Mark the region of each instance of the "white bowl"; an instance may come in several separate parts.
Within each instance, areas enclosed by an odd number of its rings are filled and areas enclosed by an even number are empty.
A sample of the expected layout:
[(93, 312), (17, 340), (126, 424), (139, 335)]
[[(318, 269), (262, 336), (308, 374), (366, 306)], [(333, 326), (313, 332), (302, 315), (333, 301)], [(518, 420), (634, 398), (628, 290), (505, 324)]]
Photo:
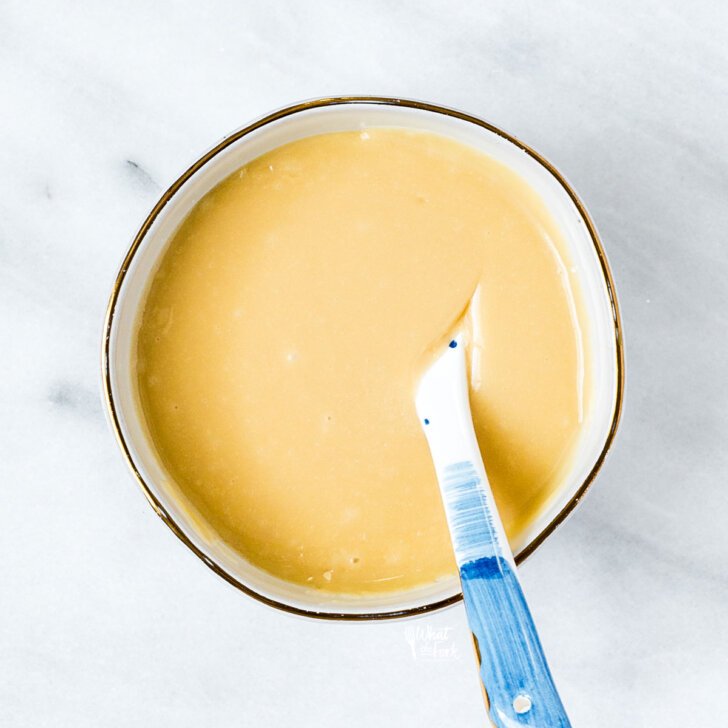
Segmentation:
[(154, 509), (187, 546), (225, 580), (265, 603), (296, 613), (324, 618), (365, 619), (407, 616), (446, 606), (462, 598), (457, 577), (412, 590), (378, 596), (332, 596), (278, 579), (254, 566), (222, 542), (183, 499), (163, 469), (144, 431), (133, 385), (132, 351), (136, 324), (147, 287), (168, 241), (198, 200), (236, 169), (280, 145), (311, 135), (374, 126), (392, 126), (429, 131), (450, 137), (489, 154), (517, 172), (540, 194), (562, 232), (572, 263), (578, 267), (589, 330), (587, 338), (592, 364), (592, 408), (572, 466), (559, 491), (512, 546), (518, 563), (533, 551), (576, 506), (594, 478), (614, 437), (621, 411), (623, 387), (623, 357), (618, 309), (614, 287), (602, 245), (586, 210), (562, 175), (536, 152), (487, 122), (457, 111), (420, 102), (378, 97), (341, 97), (309, 101), (277, 111), (229, 135), (192, 165), (162, 196), (138, 232), (118, 274), (107, 311), (102, 358), (103, 385), (110, 422), (127, 461)]

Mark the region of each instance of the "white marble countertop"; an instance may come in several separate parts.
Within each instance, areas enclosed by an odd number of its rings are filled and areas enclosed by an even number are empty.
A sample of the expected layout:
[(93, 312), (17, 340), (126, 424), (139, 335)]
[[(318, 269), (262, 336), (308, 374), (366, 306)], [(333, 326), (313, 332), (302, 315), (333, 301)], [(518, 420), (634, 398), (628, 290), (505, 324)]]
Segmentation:
[[(484, 715), (461, 607), (423, 618), (414, 659), (402, 623), (328, 624), (295, 619), (252, 602), (204, 568), (157, 519), (128, 474), (104, 420), (98, 386), (100, 329), (110, 285), (132, 235), (163, 187), (215, 140), (253, 117), (297, 99), (340, 93), (399, 95), (432, 100), (483, 116), (529, 142), (558, 165), (580, 191), (600, 228), (618, 284), (628, 348), (627, 405), (617, 444), (584, 506), (528, 562), (521, 573), (574, 726), (647, 728), (721, 725), (728, 674), (728, 447), (728, 123), (728, 11), (714, 2), (445, 2), (353, 3), (254, 2), (178, 3), (10, 2), (0, 7), (0, 513), (0, 726), (94, 727), (184, 726), (481, 726)], [(438, 661), (426, 652), (437, 640), (429, 630), (448, 630)]]

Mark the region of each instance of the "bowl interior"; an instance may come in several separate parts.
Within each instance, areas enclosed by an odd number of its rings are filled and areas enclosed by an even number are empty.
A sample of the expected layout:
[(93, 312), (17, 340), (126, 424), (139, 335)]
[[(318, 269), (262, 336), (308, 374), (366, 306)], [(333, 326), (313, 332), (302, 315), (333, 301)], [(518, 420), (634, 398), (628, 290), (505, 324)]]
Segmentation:
[(461, 141), (492, 156), (515, 170), (540, 194), (563, 233), (571, 265), (578, 267), (583, 305), (590, 326), (585, 339), (590, 350), (592, 403), (577, 454), (562, 486), (531, 525), (512, 545), (515, 554), (524, 553), (536, 545), (586, 484), (608, 445), (618, 411), (620, 369), (615, 310), (605, 262), (591, 228), (564, 182), (545, 163), (497, 130), (471, 119), (436, 108), (359, 100), (316, 102), (284, 110), (229, 136), (185, 173), (162, 198), (140, 232), (120, 274), (109, 311), (106, 385), (111, 417), (122, 446), (155, 509), (175, 531), (206, 563), (234, 584), (272, 604), (316, 616), (393, 616), (441, 606), (456, 601), (461, 591), (456, 577), (406, 592), (372, 596), (331, 596), (280, 580), (255, 567), (221, 541), (169, 479), (150, 444), (137, 406), (132, 367), (135, 326), (149, 281), (172, 234), (198, 200), (237, 168), (278, 146), (310, 135), (375, 126), (393, 126), (434, 132)]

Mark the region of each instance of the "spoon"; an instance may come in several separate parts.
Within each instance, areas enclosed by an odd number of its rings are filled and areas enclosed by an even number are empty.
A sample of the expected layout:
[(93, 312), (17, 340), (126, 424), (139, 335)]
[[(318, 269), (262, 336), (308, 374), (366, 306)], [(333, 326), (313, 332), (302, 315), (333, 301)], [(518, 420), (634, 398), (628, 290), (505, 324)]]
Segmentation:
[(490, 719), (496, 728), (570, 728), (570, 723), (557, 691), (517, 575), (516, 567), (487, 478), (474, 430), (470, 409), (463, 337), (460, 333), (426, 371), (419, 383), (415, 404), (431, 453), (440, 487), (462, 587), (467, 615), (480, 665), (479, 672), (489, 708)]

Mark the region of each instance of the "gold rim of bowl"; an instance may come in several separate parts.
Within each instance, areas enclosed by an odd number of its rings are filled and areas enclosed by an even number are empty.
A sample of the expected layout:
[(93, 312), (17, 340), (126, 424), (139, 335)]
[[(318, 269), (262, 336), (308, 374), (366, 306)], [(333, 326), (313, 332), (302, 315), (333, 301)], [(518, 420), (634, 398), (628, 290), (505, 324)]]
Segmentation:
[(605, 252), (595, 227), (584, 205), (560, 172), (540, 154), (513, 136), (484, 120), (457, 110), (421, 101), (389, 97), (361, 96), (341, 96), (315, 99), (282, 108), (227, 136), (186, 170), (163, 194), (138, 231), (124, 259), (114, 284), (105, 316), (101, 361), (104, 399), (114, 434), (128, 465), (151, 506), (175, 535), (213, 571), (241, 591), (265, 604), (293, 614), (323, 619), (356, 621), (400, 618), (434, 611), (459, 602), (463, 597), (459, 594), (424, 605), (389, 612), (351, 613), (324, 612), (292, 606), (264, 596), (237, 579), (200, 550), (188, 537), (170, 515), (147, 484), (136, 466), (121, 428), (112, 391), (109, 360), (111, 333), (118, 298), (127, 272), (150, 227), (164, 207), (190, 177), (230, 145), (263, 126), (291, 115), (320, 107), (354, 104), (372, 104), (411, 108), (440, 114), (468, 122), (492, 132), (514, 144), (548, 170), (565, 190), (584, 220), (600, 264), (612, 311), (616, 357), (617, 384), (610, 427), (601, 451), (583, 482), (563, 508), (536, 537), (515, 556), (518, 565), (528, 558), (567, 517), (582, 499), (594, 481), (614, 440), (623, 407), (624, 385), (624, 350), (620, 314), (614, 283)]

